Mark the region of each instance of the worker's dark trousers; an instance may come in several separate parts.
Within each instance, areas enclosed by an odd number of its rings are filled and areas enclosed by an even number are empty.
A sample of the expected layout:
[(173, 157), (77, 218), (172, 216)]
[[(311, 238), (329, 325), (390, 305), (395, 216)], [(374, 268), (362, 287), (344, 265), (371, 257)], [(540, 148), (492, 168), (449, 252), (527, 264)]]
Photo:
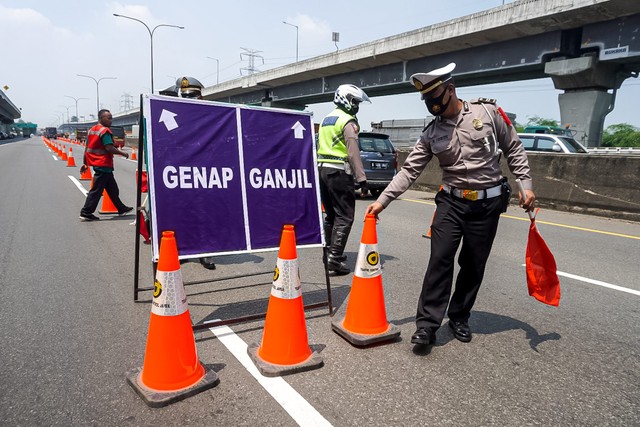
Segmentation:
[[(320, 189), (321, 199), (324, 206), (326, 215), (325, 220), (325, 237), (329, 246), (329, 253), (333, 252), (337, 256), (342, 255), (354, 220), (355, 204), (355, 187), (353, 176), (348, 174), (343, 170), (327, 167), (319, 167), (320, 177)], [(341, 237), (338, 239), (332, 239), (333, 233), (337, 233)]]
[(103, 192), (105, 190), (116, 208), (118, 212), (122, 212), (127, 208), (120, 199), (119, 196), (119, 189), (113, 173), (107, 173), (94, 170), (93, 184), (88, 194), (84, 205), (81, 211), (81, 215), (86, 215), (93, 214), (97, 207)]
[[(417, 328), (437, 330), (440, 326), (448, 306), (448, 318), (455, 321), (467, 321), (469, 317), (482, 281), (486, 265), (497, 229), (502, 207), (500, 197), (473, 201), (461, 199), (440, 190), (435, 199), (437, 207), (431, 228), (431, 254), (419, 300), (416, 318)], [(458, 260), (460, 267), (453, 296), (449, 302), (453, 278), (455, 256), (461, 241), (462, 247)]]

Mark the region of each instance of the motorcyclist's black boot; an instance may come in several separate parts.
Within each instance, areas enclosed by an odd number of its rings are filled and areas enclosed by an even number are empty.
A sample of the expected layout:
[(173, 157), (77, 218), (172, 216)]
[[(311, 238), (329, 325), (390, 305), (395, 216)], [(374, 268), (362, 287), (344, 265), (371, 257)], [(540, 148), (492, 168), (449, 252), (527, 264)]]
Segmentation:
[[(332, 240), (333, 226), (333, 225), (326, 222), (326, 220), (323, 224), (325, 237), (326, 245), (327, 248), (330, 248)], [(347, 258), (348, 257), (344, 254), (338, 258), (340, 262), (345, 262)]]
[(345, 262), (344, 251), (350, 230), (350, 227), (335, 227), (334, 225), (331, 240), (331, 245), (329, 246), (328, 257), (327, 261), (329, 272), (338, 275), (345, 275), (350, 273), (350, 270)]

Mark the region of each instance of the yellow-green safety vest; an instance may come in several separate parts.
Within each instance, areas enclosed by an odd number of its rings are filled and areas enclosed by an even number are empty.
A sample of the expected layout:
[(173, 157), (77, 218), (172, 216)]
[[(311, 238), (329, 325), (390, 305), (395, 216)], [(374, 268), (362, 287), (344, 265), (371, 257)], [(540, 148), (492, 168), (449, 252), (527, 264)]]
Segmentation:
[(357, 121), (356, 117), (345, 112), (341, 108), (337, 108), (323, 119), (322, 123), (319, 130), (318, 143), (318, 161), (330, 163), (343, 163), (348, 160), (346, 142), (343, 131), (346, 124), (350, 121)]

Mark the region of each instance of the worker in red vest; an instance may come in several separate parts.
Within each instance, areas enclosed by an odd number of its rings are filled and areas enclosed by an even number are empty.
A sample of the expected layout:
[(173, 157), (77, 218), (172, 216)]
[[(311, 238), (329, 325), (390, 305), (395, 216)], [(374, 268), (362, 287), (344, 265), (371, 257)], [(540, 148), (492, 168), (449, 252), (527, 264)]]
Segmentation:
[(101, 219), (93, 214), (96, 209), (102, 194), (105, 190), (121, 216), (133, 211), (133, 207), (126, 206), (119, 198), (119, 189), (113, 174), (114, 166), (113, 157), (116, 153), (128, 159), (129, 155), (114, 146), (110, 127), (112, 123), (112, 115), (109, 110), (103, 109), (98, 112), (99, 123), (92, 127), (88, 132), (87, 143), (83, 157), (83, 164), (80, 171), (84, 173), (88, 167), (92, 166), (94, 170), (93, 183), (80, 214), (80, 221), (95, 221)]

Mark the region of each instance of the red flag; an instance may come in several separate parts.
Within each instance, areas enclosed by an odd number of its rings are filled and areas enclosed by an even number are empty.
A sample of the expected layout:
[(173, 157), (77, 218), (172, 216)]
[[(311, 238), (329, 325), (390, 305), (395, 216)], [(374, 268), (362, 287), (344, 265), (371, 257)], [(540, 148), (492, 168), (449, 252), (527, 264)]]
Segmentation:
[[(560, 283), (557, 274), (557, 266), (553, 255), (537, 229), (535, 222), (535, 218), (539, 210), (538, 208), (534, 215), (531, 211), (527, 212), (531, 221), (528, 238), (525, 263), (528, 289), (529, 295), (546, 304), (558, 307), (560, 299)], [(521, 195), (521, 200), (526, 200), (526, 191), (520, 179), (516, 179)]]
[[(142, 171), (142, 178), (141, 189), (141, 193), (145, 193), (148, 192), (148, 182), (147, 171)], [(137, 184), (138, 171), (136, 171), (136, 182)]]
[(553, 255), (537, 229), (535, 222), (535, 215), (530, 214), (530, 218), (531, 222), (529, 230), (528, 241), (526, 251), (526, 268), (527, 282), (529, 294), (539, 301), (552, 306), (558, 306), (560, 299), (560, 283), (556, 272), (557, 268), (555, 260)]
[(150, 237), (147, 226), (145, 218), (143, 213), (141, 209), (138, 215), (138, 219), (140, 226), (139, 230), (141, 235), (143, 236), (145, 240), (144, 244), (150, 244)]

